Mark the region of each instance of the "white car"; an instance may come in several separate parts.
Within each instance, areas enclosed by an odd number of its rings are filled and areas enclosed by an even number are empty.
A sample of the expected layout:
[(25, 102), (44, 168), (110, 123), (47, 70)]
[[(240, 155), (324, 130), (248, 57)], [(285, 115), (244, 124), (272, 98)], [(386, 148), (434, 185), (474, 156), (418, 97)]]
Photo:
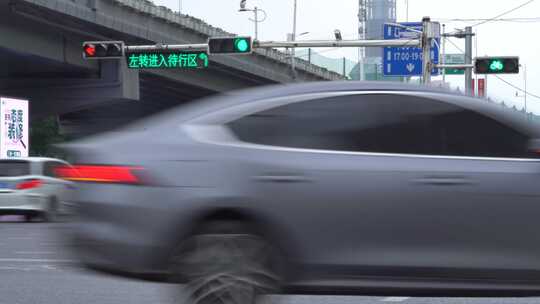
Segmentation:
[(29, 158), (5, 159), (0, 159), (0, 215), (9, 215), (13, 214), (24, 215), (27, 221), (31, 220), (35, 217), (41, 216), (45, 221), (53, 221), (59, 213), (66, 208), (62, 202), (69, 189), (74, 186), (71, 182), (57, 178), (55, 172), (57, 167), (64, 167), (70, 165), (66, 162), (58, 159), (37, 157), (27, 157)]

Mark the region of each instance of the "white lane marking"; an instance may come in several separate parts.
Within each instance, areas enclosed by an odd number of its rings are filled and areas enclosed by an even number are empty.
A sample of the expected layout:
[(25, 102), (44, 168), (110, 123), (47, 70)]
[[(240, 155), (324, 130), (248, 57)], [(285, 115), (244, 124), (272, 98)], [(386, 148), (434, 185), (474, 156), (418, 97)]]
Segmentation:
[(20, 258), (0, 258), (0, 262), (9, 262), (36, 263), (77, 263), (77, 261), (75, 260), (61, 259), (40, 259)]
[(58, 268), (54, 266), (50, 265), (44, 265), (42, 266), (44, 269), (51, 270), (57, 270)]
[(18, 254), (30, 254), (30, 255), (34, 254), (38, 255), (43, 254), (56, 254), (56, 252), (48, 251), (16, 251), (13, 253)]
[(26, 267), (22, 267), (6, 266), (0, 266), (0, 270), (12, 270), (23, 271), (27, 271), (30, 270)]
[(402, 302), (407, 300), (411, 297), (387, 297), (380, 300), (383, 302)]

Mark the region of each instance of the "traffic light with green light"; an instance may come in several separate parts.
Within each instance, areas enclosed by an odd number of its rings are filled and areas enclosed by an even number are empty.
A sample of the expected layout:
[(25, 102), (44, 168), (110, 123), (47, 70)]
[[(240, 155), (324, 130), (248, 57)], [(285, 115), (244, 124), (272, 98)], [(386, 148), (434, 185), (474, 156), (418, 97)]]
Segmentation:
[(83, 43), (83, 50), (82, 54), (84, 59), (110, 59), (123, 58), (125, 54), (125, 46), (124, 42), (120, 41), (88, 41)]
[(215, 38), (209, 38), (208, 43), (208, 54), (252, 54), (252, 41), (251, 37), (244, 36), (242, 37), (237, 37)]
[(519, 57), (481, 57), (475, 59), (475, 70), (474, 70), (476, 74), (515, 74), (519, 73)]

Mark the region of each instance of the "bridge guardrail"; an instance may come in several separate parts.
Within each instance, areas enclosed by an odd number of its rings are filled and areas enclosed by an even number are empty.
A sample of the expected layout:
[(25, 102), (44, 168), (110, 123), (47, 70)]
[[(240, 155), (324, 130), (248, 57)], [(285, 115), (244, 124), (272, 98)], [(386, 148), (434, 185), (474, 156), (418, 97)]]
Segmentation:
[[(187, 15), (176, 13), (164, 6), (158, 6), (151, 2), (146, 0), (109, 0), (120, 5), (128, 7), (142, 13), (157, 17), (171, 23), (176, 23), (183, 27), (200, 33), (206, 36), (219, 36), (236, 35), (217, 27), (215, 27), (197, 18)], [(303, 70), (309, 73), (315, 74), (326, 79), (333, 80), (343, 79), (342, 75), (331, 71), (319, 66), (312, 64), (305, 60), (300, 58), (296, 58), (296, 69)], [(268, 49), (266, 50), (255, 50), (254, 53), (271, 59), (284, 64), (290, 64), (290, 58), (284, 53), (274, 49)]]

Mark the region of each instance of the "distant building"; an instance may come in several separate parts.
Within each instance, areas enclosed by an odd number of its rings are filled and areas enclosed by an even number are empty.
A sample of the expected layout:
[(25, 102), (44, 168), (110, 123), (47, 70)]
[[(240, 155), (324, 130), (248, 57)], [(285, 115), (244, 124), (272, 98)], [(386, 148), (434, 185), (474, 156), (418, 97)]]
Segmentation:
[[(396, 23), (396, 0), (359, 0), (359, 11), (358, 15), (359, 21), (359, 39), (366, 39), (370, 40), (379, 39), (383, 39), (383, 27), (385, 23)], [(359, 57), (364, 59), (364, 80), (383, 80), (382, 71), (382, 48), (377, 48), (371, 47), (369, 48), (360, 48), (359, 53)], [(356, 66), (350, 75), (351, 78), (357, 80), (361, 78), (361, 66)], [(392, 80), (397, 80), (394, 77)], [(399, 81), (402, 78), (397, 78)]]

